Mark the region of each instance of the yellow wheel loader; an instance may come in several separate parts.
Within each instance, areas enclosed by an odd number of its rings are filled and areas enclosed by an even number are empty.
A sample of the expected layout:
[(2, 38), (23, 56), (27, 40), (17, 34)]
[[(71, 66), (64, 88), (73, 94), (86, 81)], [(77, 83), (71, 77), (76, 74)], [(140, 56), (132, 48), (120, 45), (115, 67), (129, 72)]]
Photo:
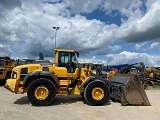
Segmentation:
[(147, 81), (149, 85), (153, 86), (156, 85), (160, 85), (160, 68), (158, 67), (146, 67), (146, 76), (148, 79), (147, 80), (149, 81)]
[[(79, 94), (83, 96), (86, 101), (89, 105), (97, 106), (107, 104), (111, 94), (116, 92), (115, 97), (123, 98), (121, 102), (126, 104), (143, 105), (149, 105), (147, 97), (143, 89), (139, 89), (137, 84), (139, 84), (138, 82), (134, 83), (135, 81), (139, 81), (139, 77), (138, 79), (135, 74), (135, 76), (120, 77), (115, 75), (110, 82), (108, 82), (102, 75), (97, 72), (93, 71), (89, 65), (84, 66), (80, 68), (77, 59), (79, 57), (79, 53), (75, 50), (59, 49), (55, 49), (55, 58), (53, 64), (41, 63), (36, 63), (24, 65), (17, 66), (13, 68), (11, 78), (6, 81), (5, 88), (15, 93), (26, 93), (32, 105), (37, 106), (46, 106), (51, 104), (54, 100), (57, 95), (72, 95)], [(118, 80), (123, 80), (123, 82), (114, 82), (114, 77)], [(136, 98), (135, 94), (137, 94), (141, 97)], [(145, 96), (147, 98), (141, 98)], [(132, 100), (131, 102), (130, 97)]]
[(0, 82), (1, 84), (5, 84), (6, 80), (10, 78), (11, 76), (12, 69), (14, 66), (14, 61), (12, 60), (8, 57), (0, 57)]

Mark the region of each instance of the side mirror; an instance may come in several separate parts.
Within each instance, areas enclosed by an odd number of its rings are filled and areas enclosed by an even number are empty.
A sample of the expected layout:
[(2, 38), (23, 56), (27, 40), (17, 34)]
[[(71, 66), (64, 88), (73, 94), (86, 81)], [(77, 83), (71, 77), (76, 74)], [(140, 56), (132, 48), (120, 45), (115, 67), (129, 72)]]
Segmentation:
[(77, 56), (79, 59), (79, 52), (77, 52)]

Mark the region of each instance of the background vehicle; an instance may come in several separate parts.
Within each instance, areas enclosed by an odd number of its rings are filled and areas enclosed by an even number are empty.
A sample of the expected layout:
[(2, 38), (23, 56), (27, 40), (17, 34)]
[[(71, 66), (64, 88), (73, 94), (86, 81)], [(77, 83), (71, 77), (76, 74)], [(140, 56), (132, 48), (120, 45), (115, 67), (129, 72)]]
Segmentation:
[(123, 68), (129, 65), (127, 64), (121, 64), (117, 65), (110, 65), (102, 66), (102, 70), (109, 73), (113, 68), (119, 71), (123, 66)]
[(12, 68), (14, 67), (14, 61), (12, 60), (8, 57), (0, 57), (0, 82), (1, 84), (5, 84), (6, 80), (11, 77)]
[(143, 62), (139, 62), (141, 63), (136, 63), (125, 66), (127, 67), (122, 67), (119, 71), (119, 73), (125, 74), (129, 73), (130, 74), (137, 74), (138, 75), (140, 80), (142, 84), (143, 85), (144, 85), (147, 77), (146, 76), (146, 71), (145, 66)]
[[(90, 65), (87, 65), (79, 67), (79, 64), (76, 57), (79, 57), (79, 53), (75, 50), (59, 49), (55, 49), (55, 59), (54, 64), (51, 65), (39, 63), (34, 64), (30, 64), (18, 66), (13, 68), (12, 73), (11, 79), (7, 80), (5, 87), (6, 88), (15, 93), (26, 93), (32, 105), (40, 106), (44, 106), (49, 105), (53, 102), (57, 94), (64, 95), (79, 94), (83, 96), (86, 101), (89, 105), (103, 105), (108, 101), (110, 96), (117, 98), (117, 95), (119, 98), (123, 98), (122, 101), (119, 99), (123, 105), (131, 104), (134, 105), (150, 105), (147, 97), (139, 82), (139, 80), (136, 76), (138, 75), (128, 75), (126, 78), (115, 75), (109, 82), (100, 72), (99, 74), (100, 70), (94, 71)], [(131, 87), (128, 87), (128, 82)], [(138, 81), (135, 84), (134, 81)], [(135, 98), (135, 93), (137, 95)]]
[(51, 64), (49, 65), (53, 64), (48, 60), (44, 60), (43, 54), (40, 52), (39, 53), (39, 60), (31, 59), (16, 59), (18, 60), (11, 59), (8, 57), (0, 57), (0, 82), (3, 86), (5, 84), (6, 80), (10, 78), (11, 76), (12, 68), (19, 65), (21, 65), (35, 63), (36, 63)]
[(153, 85), (152, 86), (156, 84), (159, 85), (160, 85), (160, 71), (159, 67), (147, 67), (146, 70), (146, 76), (148, 79), (147, 80), (149, 81), (147, 81), (149, 85)]

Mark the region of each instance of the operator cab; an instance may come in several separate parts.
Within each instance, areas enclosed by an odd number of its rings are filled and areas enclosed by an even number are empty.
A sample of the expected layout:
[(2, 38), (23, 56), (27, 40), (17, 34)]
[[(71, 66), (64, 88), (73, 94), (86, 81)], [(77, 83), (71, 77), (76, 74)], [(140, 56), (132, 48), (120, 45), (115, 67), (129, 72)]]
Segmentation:
[(67, 68), (67, 72), (69, 73), (73, 73), (77, 70), (75, 69), (78, 68), (78, 62), (77, 58), (79, 55), (80, 54), (75, 51), (59, 51), (58, 62), (58, 67), (63, 67)]
[(2, 59), (0, 59), (0, 66), (4, 66), (4, 60)]
[(9, 57), (0, 57), (0, 67), (13, 67), (14, 65), (13, 59), (12, 61)]

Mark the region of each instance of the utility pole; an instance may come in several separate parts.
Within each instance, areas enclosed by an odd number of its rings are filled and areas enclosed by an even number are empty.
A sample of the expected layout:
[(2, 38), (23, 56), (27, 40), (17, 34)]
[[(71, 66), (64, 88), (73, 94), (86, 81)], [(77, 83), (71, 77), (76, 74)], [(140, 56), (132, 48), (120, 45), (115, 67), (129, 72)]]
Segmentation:
[(147, 55), (146, 57), (146, 68), (147, 66)]
[(57, 31), (58, 29), (59, 31), (60, 27), (54, 27), (52, 28), (56, 30), (55, 33), (55, 50), (56, 48), (56, 41)]

